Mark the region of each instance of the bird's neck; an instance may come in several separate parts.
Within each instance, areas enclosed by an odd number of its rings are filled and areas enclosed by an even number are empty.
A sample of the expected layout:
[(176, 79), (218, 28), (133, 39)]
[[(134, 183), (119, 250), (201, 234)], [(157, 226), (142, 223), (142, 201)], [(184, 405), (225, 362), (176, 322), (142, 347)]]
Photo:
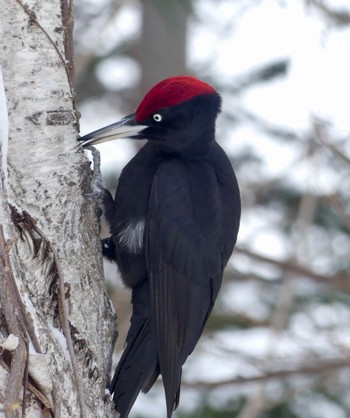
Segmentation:
[(201, 159), (205, 157), (210, 151), (215, 143), (215, 139), (213, 138), (209, 140), (203, 141), (203, 137), (200, 140), (194, 141), (186, 147), (179, 148), (175, 148), (165, 145), (160, 145), (161, 152), (166, 156), (171, 157), (183, 158), (188, 159)]

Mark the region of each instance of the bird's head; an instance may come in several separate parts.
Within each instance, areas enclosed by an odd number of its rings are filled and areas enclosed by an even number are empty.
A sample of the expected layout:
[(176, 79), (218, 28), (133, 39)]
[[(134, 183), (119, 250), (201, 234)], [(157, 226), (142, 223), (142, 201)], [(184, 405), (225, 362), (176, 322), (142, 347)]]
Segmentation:
[(84, 136), (79, 139), (83, 147), (97, 144), (119, 138), (145, 139), (159, 144), (171, 150), (180, 152), (193, 146), (197, 149), (214, 139), (215, 129), (215, 121), (221, 105), (221, 98), (214, 88), (208, 84), (192, 76), (178, 76), (176, 77), (168, 78), (156, 84), (145, 96), (137, 108), (135, 113), (125, 117), (120, 121)]

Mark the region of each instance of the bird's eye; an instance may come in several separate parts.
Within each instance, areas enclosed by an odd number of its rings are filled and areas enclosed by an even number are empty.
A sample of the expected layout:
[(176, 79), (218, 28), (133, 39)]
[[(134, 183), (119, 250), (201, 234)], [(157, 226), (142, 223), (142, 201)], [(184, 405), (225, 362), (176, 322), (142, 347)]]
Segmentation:
[(162, 120), (162, 116), (159, 114), (154, 114), (153, 117), (154, 121), (159, 122), (163, 121)]

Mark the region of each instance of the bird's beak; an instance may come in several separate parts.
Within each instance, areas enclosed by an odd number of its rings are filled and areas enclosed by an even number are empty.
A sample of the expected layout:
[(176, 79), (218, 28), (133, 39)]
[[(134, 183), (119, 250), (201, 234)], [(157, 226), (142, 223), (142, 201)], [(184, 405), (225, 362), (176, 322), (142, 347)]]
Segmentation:
[(125, 117), (118, 122), (110, 125), (79, 138), (82, 147), (87, 147), (91, 145), (94, 145), (109, 141), (120, 138), (130, 138), (141, 139), (143, 135), (139, 135), (143, 129), (147, 128), (147, 126), (138, 124), (135, 119), (135, 113)]

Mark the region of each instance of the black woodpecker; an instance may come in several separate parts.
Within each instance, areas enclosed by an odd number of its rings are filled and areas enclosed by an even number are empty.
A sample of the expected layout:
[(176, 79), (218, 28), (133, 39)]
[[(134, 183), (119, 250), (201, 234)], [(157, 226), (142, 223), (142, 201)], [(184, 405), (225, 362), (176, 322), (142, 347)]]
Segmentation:
[(221, 98), (212, 86), (191, 76), (177, 76), (160, 81), (147, 93), (134, 113), (113, 124), (80, 138), (83, 148), (118, 138), (147, 139), (147, 143), (124, 168), (120, 176), (114, 200), (107, 190), (104, 194), (104, 210), (112, 236), (103, 242), (103, 254), (117, 264), (125, 285), (132, 289), (133, 314), (125, 348), (110, 385), (110, 391), (121, 418), (127, 417), (140, 391), (148, 392), (158, 377), (162, 375), (167, 407), (167, 418), (171, 417), (179, 402), (182, 366), (197, 344), (212, 309), (221, 285), (224, 269), (233, 251), (239, 227), (241, 209), (239, 188), (230, 161), (215, 139), (215, 122), (221, 107)]

